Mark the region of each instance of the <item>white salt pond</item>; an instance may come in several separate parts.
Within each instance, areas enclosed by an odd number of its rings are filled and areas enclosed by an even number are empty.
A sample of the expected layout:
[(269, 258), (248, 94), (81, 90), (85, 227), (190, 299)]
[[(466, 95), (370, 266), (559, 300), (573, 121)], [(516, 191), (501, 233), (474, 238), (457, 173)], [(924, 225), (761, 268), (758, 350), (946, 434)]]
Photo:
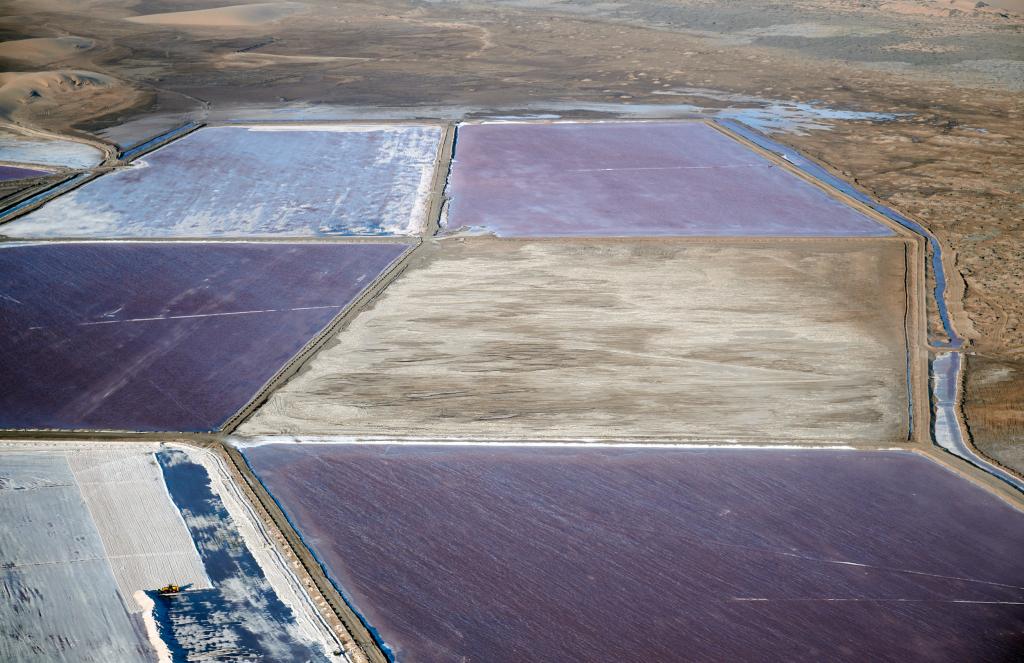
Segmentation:
[(104, 159), (103, 151), (84, 143), (73, 141), (32, 137), (9, 133), (0, 133), (0, 162), (62, 167), (74, 169), (87, 169), (100, 164)]

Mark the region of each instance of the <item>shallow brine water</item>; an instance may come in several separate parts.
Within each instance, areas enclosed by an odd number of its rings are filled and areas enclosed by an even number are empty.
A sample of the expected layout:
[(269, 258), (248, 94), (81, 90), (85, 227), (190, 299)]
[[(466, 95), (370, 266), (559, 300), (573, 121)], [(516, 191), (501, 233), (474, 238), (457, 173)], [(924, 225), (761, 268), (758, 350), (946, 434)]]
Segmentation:
[(0, 320), (6, 332), (0, 340), (0, 371), (9, 381), (0, 394), (0, 428), (28, 428), (213, 431), (244, 405), (273, 375), (408, 248), (400, 244), (164, 243), (106, 243), (0, 244)]
[(1024, 613), (1024, 568), (1018, 555), (1024, 544), (1024, 515), (926, 458), (907, 452), (518, 448), (277, 444), (245, 449), (247, 458), (345, 594), (399, 661), (651, 660), (996, 660), (1020, 649)]
[(459, 126), (448, 194), (452, 197), (445, 225), (449, 231), (469, 229), (511, 237), (558, 236), (889, 236), (891, 229), (848, 206), (703, 122), (521, 123), (468, 124)]
[(292, 610), (281, 601), (270, 585), (220, 499), (212, 490), (206, 469), (188, 458), (184, 451), (168, 450), (156, 454), (172, 499), (181, 512), (214, 587), (210, 589), (188, 590), (174, 597), (161, 597), (155, 592), (150, 592), (156, 605), (154, 612), (160, 635), (178, 660), (260, 660), (301, 662), (326, 659), (326, 653), (298, 639), (294, 634), (296, 620)]

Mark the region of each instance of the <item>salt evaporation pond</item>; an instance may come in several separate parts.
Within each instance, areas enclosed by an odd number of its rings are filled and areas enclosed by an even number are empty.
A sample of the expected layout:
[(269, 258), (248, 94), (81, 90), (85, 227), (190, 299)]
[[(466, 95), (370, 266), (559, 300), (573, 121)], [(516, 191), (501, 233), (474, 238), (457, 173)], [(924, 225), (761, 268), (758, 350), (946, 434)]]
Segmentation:
[(164, 450), (155, 455), (164, 474), (171, 498), (178, 507), (192, 535), (214, 587), (208, 589), (188, 590), (168, 600), (162, 599), (154, 592), (156, 620), (161, 637), (178, 660), (244, 660), (248, 661), (303, 662), (328, 659), (327, 652), (301, 637), (293, 610), (285, 605), (274, 591), (220, 499), (212, 490), (207, 470), (179, 450)]
[(4, 181), (30, 178), (50, 175), (51, 173), (48, 171), (17, 167), (0, 165), (0, 181)]
[(245, 448), (245, 456), (342, 590), (398, 661), (478, 661), (867, 660), (1007, 660), (1020, 650), (1024, 612), (1024, 514), (932, 461), (910, 452), (637, 449), (609, 448), (272, 444)]
[(151, 650), (140, 628), (125, 609), (101, 540), (66, 457), (58, 454), (0, 453), (0, 573), (0, 661), (104, 661), (143, 662), (152, 660)]
[(510, 237), (539, 236), (892, 236), (890, 228), (837, 200), (815, 186), (703, 122), (685, 122), (517, 123), (468, 124), (459, 126), (449, 189), (451, 200), (445, 225), (448, 231), (464, 229)]
[(207, 431), (219, 428), (408, 247), (402, 244), (140, 243), (64, 243), (27, 245), (0, 245), (0, 372), (6, 379), (0, 396), (0, 429), (83, 429)]
[(0, 135), (0, 161), (7, 162), (63, 167), (75, 169), (86, 169), (97, 165), (103, 161), (104, 155), (99, 149), (83, 143), (72, 141), (32, 137), (5, 133)]
[(438, 125), (340, 125), (240, 126), (203, 128), (146, 155), (130, 167), (109, 173), (4, 226), (3, 234), (13, 237), (159, 237), (393, 235), (418, 234), (425, 223), (430, 189), (442, 130)]
[[(268, 539), (258, 539), (237, 520), (241, 506), (236, 500), (226, 503), (224, 485), (187, 449), (92, 442), (0, 450), (0, 560), (0, 661), (107, 662), (153, 661), (157, 658), (145, 622), (145, 593), (152, 601), (159, 635), (178, 660), (328, 661), (326, 634), (301, 609), (296, 613), (293, 593), (280, 594), (272, 580), (284, 567), (266, 573)], [(162, 598), (156, 589), (169, 582), (181, 585), (182, 594)]]

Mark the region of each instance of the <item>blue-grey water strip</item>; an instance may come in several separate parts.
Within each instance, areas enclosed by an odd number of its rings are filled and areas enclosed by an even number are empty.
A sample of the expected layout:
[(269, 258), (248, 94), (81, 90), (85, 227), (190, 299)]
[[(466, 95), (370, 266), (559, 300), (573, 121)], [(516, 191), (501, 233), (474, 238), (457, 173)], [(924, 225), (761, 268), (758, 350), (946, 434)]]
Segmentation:
[(47, 201), (52, 198), (56, 197), (80, 184), (84, 181), (93, 177), (93, 173), (85, 172), (73, 176), (54, 186), (48, 188), (30, 197), (0, 211), (0, 224), (18, 215), (21, 211)]
[(932, 250), (932, 265), (936, 283), (934, 291), (934, 296), (945, 333), (949, 342), (932, 344), (941, 347), (959, 348), (963, 342), (952, 326), (945, 298), (946, 282), (942, 260), (941, 246), (935, 236), (924, 227), (882, 204), (877, 202), (848, 183), (830, 173), (826, 169), (792, 149), (777, 142), (739, 122), (731, 120), (719, 119), (717, 123), (736, 133), (766, 150), (776, 154), (803, 172), (856, 200), (896, 223), (926, 238)]
[(937, 445), (1007, 483), (1024, 493), (1024, 480), (1003, 469), (979, 456), (964, 439), (958, 416), (957, 406), (963, 359), (961, 353), (950, 351), (936, 354), (930, 362), (929, 371), (933, 399), (932, 438)]
[(277, 595), (232, 520), (219, 496), (214, 493), (209, 475), (204, 467), (190, 459), (186, 453), (174, 449), (157, 452), (156, 456), (172, 501), (179, 510), (192, 536), (213, 585), (211, 589), (187, 590), (169, 599), (150, 592), (157, 605), (154, 613), (162, 639), (167, 643), (176, 660), (209, 660), (229, 654), (232, 660), (312, 661), (328, 659), (327, 653), (298, 637), (294, 612)]
[(157, 136), (140, 143), (124, 151), (119, 154), (119, 160), (124, 161), (129, 161), (139, 156), (164, 143), (175, 139), (200, 127), (200, 123), (194, 122), (189, 122)]
[(959, 351), (964, 341), (953, 328), (945, 299), (946, 283), (942, 260), (941, 246), (936, 237), (924, 227), (871, 198), (848, 183), (830, 173), (823, 167), (795, 151), (736, 121), (721, 119), (716, 122), (760, 147), (781, 157), (804, 173), (866, 205), (883, 216), (922, 236), (928, 241), (932, 251), (932, 264), (936, 282), (933, 293), (945, 333), (949, 339), (948, 343), (933, 343), (933, 346), (949, 348), (946, 352), (935, 353), (929, 364), (929, 379), (933, 413), (931, 431), (933, 443), (1017, 489), (1024, 492), (1024, 480), (980, 456), (964, 439), (957, 406), (959, 386), (963, 368), (962, 356)]

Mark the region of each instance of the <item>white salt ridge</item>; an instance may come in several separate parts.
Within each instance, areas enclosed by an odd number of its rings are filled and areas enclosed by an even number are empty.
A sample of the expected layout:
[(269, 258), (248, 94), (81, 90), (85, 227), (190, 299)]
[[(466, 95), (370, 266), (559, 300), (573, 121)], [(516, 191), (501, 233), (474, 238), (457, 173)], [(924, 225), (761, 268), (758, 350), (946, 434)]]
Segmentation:
[(737, 449), (794, 450), (817, 449), (856, 451), (905, 451), (908, 449), (897, 447), (863, 448), (842, 444), (753, 444), (718, 440), (705, 442), (683, 441), (676, 442), (602, 441), (586, 438), (567, 439), (558, 441), (514, 441), (502, 439), (415, 437), (371, 437), (296, 435), (263, 435), (251, 437), (233, 437), (228, 439), (235, 448), (242, 449), (274, 444), (357, 445), (390, 446), (443, 446), (524, 447), (545, 448), (550, 447), (595, 448), (670, 449)]
[(151, 645), (156, 652), (158, 663), (172, 663), (172, 656), (165, 642), (160, 638), (159, 630), (155, 621), (154, 614), (155, 602), (144, 592), (140, 590), (134, 593), (133, 597), (140, 610), (147, 636)]

